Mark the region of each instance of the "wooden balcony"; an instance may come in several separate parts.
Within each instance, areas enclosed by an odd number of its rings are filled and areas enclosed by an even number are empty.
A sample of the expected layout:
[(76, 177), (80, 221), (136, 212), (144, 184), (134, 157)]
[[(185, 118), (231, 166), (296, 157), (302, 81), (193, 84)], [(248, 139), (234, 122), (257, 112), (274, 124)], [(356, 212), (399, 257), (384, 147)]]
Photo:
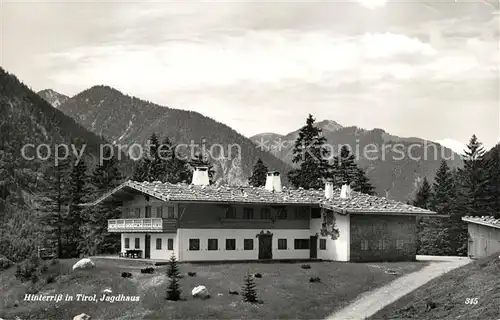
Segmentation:
[(171, 232), (177, 232), (177, 219), (147, 218), (138, 218), (136, 219), (112, 219), (108, 220), (108, 232)]

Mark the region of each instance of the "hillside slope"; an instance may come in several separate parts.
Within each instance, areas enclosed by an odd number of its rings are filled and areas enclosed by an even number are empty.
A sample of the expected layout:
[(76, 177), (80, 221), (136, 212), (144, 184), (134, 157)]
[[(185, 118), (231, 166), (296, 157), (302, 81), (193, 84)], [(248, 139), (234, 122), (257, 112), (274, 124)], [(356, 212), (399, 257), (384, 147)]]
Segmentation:
[(62, 104), (69, 99), (69, 97), (65, 95), (59, 93), (51, 89), (44, 89), (46, 90), (42, 90), (37, 93), (39, 95), (45, 100), (51, 104), (54, 108), (59, 108), (61, 104)]
[[(343, 127), (330, 120), (326, 120), (316, 123), (323, 131), (323, 135), (335, 152), (344, 144), (350, 145), (353, 151), (359, 150), (359, 158), (357, 162), (365, 169), (375, 188), (378, 195), (405, 202), (412, 199), (421, 181), (426, 177), (432, 181), (443, 157), (450, 159), (448, 163), (452, 168), (463, 165), (461, 158), (451, 150), (438, 144), (415, 137), (399, 137), (388, 133), (381, 129), (366, 130), (355, 126)], [(256, 135), (250, 138), (258, 145), (266, 145), (273, 154), (288, 164), (292, 164), (292, 152), (295, 140), (298, 135), (298, 129), (286, 135), (274, 135), (270, 133)], [(425, 151), (424, 144), (428, 145), (427, 152)]]
[[(210, 118), (196, 112), (181, 110), (160, 106), (150, 102), (126, 95), (110, 87), (104, 86), (95, 86), (69, 99), (59, 109), (66, 114), (72, 117), (89, 130), (116, 144), (129, 146), (135, 143), (144, 144), (154, 132), (162, 138), (167, 136), (177, 143), (191, 144), (191, 142), (199, 144), (203, 142), (207, 151), (213, 147), (212, 158), (216, 172), (215, 178), (220, 183), (239, 184), (246, 183), (257, 158), (261, 158), (268, 167), (285, 173), (290, 167), (266, 151), (261, 151), (248, 139), (229, 127)], [(241, 148), (241, 161), (238, 160), (239, 153), (237, 145)], [(223, 152), (221, 153), (218, 145), (223, 146)], [(182, 150), (191, 150), (187, 148)]]
[(481, 319), (495, 320), (500, 318), (500, 310), (498, 304), (500, 300), (500, 260), (497, 254), (488, 258), (482, 259), (463, 267), (450, 272), (433, 280), (394, 303), (383, 309), (370, 318), (371, 320), (388, 319), (404, 320), (408, 319), (429, 320), (444, 319), (448, 320), (463, 319)]

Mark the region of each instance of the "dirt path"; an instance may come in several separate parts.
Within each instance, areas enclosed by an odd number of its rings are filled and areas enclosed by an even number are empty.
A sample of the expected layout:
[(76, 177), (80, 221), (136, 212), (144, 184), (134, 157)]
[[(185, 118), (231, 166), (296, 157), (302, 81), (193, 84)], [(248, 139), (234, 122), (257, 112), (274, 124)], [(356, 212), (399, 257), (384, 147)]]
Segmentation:
[(421, 256), (418, 260), (431, 261), (429, 265), (416, 272), (400, 277), (387, 285), (366, 293), (361, 296), (348, 306), (329, 316), (327, 320), (346, 320), (350, 319), (357, 320), (362, 320), (371, 316), (381, 309), (421, 286), (434, 278), (454, 269), (467, 264), (471, 261), (467, 258), (447, 257), (438, 258), (436, 257)]

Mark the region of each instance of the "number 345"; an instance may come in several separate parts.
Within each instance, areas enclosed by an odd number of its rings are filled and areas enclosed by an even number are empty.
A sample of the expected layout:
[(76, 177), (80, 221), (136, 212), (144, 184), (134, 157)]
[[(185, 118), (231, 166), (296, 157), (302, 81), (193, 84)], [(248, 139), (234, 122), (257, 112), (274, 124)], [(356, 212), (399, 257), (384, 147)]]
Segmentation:
[(478, 298), (466, 298), (465, 303), (465, 304), (470, 305), (477, 305), (478, 303)]

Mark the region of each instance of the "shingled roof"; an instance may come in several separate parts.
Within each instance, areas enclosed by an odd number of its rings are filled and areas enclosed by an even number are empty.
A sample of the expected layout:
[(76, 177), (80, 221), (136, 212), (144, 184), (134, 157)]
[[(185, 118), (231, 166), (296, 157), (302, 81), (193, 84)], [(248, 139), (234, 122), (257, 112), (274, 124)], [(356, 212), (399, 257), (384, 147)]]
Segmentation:
[(466, 216), (462, 218), (462, 220), (467, 222), (472, 223), (484, 225), (500, 229), (500, 219), (495, 219), (494, 217), (490, 216), (474, 217), (470, 216)]
[(340, 189), (334, 190), (332, 199), (326, 199), (323, 189), (291, 189), (283, 188), (283, 192), (271, 192), (262, 187), (245, 186), (241, 187), (229, 186), (203, 186), (183, 184), (175, 184), (156, 182), (138, 182), (130, 180), (88, 205), (95, 205), (113, 196), (131, 189), (146, 194), (164, 201), (185, 202), (237, 203), (244, 203), (278, 205), (317, 205), (343, 214), (354, 213), (370, 213), (436, 215), (432, 211), (423, 209), (381, 197), (372, 196), (352, 191), (350, 198), (340, 198)]

